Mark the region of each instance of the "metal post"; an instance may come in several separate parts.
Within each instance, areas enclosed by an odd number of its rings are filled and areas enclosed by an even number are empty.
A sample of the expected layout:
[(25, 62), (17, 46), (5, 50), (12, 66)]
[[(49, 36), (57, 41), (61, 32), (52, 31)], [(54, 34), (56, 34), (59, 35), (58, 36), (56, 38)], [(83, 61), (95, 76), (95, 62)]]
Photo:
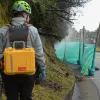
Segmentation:
[(100, 36), (99, 33), (100, 35), (100, 22), (99, 25), (97, 32), (96, 41), (95, 43), (97, 47), (98, 40)]
[(65, 40), (65, 44), (64, 55), (63, 61), (66, 63), (66, 38), (63, 40)]
[(92, 66), (94, 65), (95, 57), (96, 48), (98, 40), (100, 35), (99, 36), (100, 32), (100, 24), (99, 22), (99, 27), (97, 31), (96, 42), (95, 41), (94, 53), (93, 57)]
[(83, 33), (82, 31), (83, 35), (83, 55), (84, 53), (84, 36), (85, 30), (85, 26), (83, 26)]
[(81, 28), (79, 34), (80, 34), (79, 37), (79, 55), (78, 64), (80, 64), (80, 59), (81, 61), (80, 57), (81, 53), (80, 55), (81, 51)]

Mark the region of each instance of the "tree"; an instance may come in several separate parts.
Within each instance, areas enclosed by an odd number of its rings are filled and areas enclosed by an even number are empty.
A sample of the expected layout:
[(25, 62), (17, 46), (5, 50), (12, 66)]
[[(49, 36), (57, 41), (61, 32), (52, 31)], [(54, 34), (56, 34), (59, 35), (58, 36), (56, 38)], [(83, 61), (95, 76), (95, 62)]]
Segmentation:
[[(68, 24), (72, 24), (74, 19), (71, 19), (71, 16), (75, 15), (73, 16), (77, 15), (75, 13), (77, 12), (71, 12), (71, 8), (76, 7), (81, 7), (86, 3), (90, 1), (91, 0), (24, 0), (26, 1), (31, 5), (32, 9), (32, 13), (33, 13), (31, 17), (32, 17), (32, 21), (31, 21), (34, 25), (35, 26), (39, 29), (39, 28), (42, 29), (43, 32), (45, 33), (52, 34), (58, 37), (58, 38), (60, 37), (64, 37), (65, 35), (59, 30), (62, 30), (61, 27), (65, 27), (66, 29), (68, 28), (67, 25), (63, 24), (66, 22)], [(6, 6), (8, 10), (9, 13), (9, 8), (10, 10), (13, 3), (14, 2), (18, 0), (0, 0), (2, 2), (0, 3), (5, 2), (6, 2)], [(8, 2), (8, 7), (7, 5)]]

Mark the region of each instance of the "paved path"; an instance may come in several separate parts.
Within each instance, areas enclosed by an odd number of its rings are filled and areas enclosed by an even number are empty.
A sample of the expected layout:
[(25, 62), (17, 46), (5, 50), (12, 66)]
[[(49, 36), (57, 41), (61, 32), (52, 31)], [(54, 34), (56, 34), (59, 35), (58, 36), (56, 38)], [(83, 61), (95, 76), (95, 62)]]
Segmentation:
[[(100, 100), (100, 70), (98, 71), (96, 71), (94, 76), (92, 77), (86, 77), (85, 76), (84, 81), (76, 83), (75, 86), (74, 92), (72, 100)], [(100, 53), (96, 53), (96, 66), (100, 68)], [(74, 70), (75, 75), (81, 75), (79, 70), (75, 69)], [(68, 64), (71, 66), (74, 68), (74, 65)], [(75, 68), (79, 68), (79, 66), (78, 66)]]

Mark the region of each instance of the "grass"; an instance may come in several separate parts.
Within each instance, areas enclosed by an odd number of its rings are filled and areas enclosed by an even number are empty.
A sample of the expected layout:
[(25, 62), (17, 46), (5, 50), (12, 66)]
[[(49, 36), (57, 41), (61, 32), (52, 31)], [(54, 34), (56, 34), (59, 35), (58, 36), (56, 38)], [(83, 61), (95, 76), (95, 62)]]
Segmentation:
[(100, 47), (97, 47), (96, 50), (98, 52), (100, 52)]

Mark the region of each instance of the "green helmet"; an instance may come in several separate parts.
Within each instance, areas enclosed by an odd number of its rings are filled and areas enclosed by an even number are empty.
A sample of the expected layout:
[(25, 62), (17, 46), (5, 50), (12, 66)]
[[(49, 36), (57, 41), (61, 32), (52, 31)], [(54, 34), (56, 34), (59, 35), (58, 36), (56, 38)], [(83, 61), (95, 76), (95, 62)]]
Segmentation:
[(12, 10), (19, 11), (24, 11), (28, 13), (29, 14), (31, 14), (31, 8), (29, 4), (27, 2), (23, 1), (16, 1), (13, 6), (12, 9)]

